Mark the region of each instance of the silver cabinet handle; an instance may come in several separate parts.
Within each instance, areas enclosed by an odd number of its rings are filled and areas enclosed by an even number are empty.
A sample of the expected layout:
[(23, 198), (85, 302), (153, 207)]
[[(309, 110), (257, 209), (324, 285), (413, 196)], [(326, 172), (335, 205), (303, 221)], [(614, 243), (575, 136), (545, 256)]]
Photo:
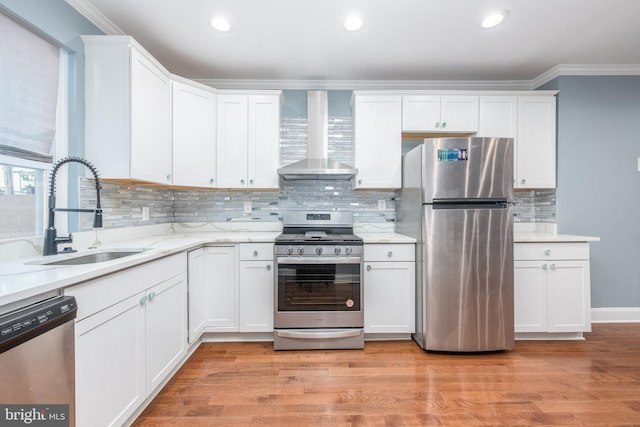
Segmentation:
[(366, 269), (368, 270), (366, 271), (370, 271), (371, 269), (371, 265), (367, 265)]
[(446, 126), (446, 122), (443, 122), (442, 125), (443, 130)]
[(440, 122), (436, 122), (435, 124), (435, 128), (437, 129), (440, 128)]
[(390, 259), (393, 255), (392, 251), (389, 251), (387, 254), (387, 255)]
[(357, 182), (359, 183), (357, 184), (362, 184), (362, 180), (360, 179), (359, 178)]
[(555, 264), (550, 264), (549, 268), (553, 270), (557, 267), (556, 266)]
[(543, 270), (547, 270), (548, 267), (547, 264), (544, 264), (541, 266)]
[(258, 251), (256, 250), (254, 250), (253, 254), (254, 256), (258, 256)]
[(170, 181), (171, 179), (171, 174), (167, 174), (166, 177), (167, 181)]
[(548, 256), (549, 254), (550, 256), (551, 251), (547, 249), (547, 250), (544, 251), (544, 254)]
[(241, 184), (245, 184), (245, 179), (241, 179)]
[(520, 182), (521, 184), (525, 184), (526, 183), (526, 179), (522, 179)]
[(214, 183), (214, 179), (212, 178), (209, 179), (209, 184), (213, 184)]
[(142, 305), (146, 304), (146, 303), (148, 299), (148, 298), (146, 295), (144, 296), (140, 299), (140, 305)]
[(155, 292), (151, 292), (148, 297), (148, 300), (151, 301), (156, 297), (156, 293)]
[(254, 180), (252, 179), (250, 179), (249, 182), (250, 184), (254, 184)]
[(267, 271), (270, 271), (272, 267), (271, 266), (269, 263), (266, 267)]

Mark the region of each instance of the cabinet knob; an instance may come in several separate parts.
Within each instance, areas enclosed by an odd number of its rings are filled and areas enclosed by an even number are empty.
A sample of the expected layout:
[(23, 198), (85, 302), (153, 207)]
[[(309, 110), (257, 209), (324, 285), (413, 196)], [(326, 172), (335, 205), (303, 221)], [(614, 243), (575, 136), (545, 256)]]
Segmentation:
[(445, 128), (447, 123), (445, 122), (442, 123), (442, 128), (444, 129)]
[(209, 179), (209, 184), (213, 184), (214, 183), (214, 179), (212, 178)]
[(171, 179), (171, 174), (167, 174), (166, 177), (167, 181), (170, 181)]
[(387, 255), (390, 259), (393, 255), (392, 251), (389, 251), (387, 254)]
[(436, 122), (435, 124), (435, 128), (437, 129), (440, 128), (440, 122)]
[(526, 183), (526, 179), (522, 179), (520, 182), (521, 184), (525, 184)]
[(541, 266), (543, 270), (547, 270), (548, 267), (547, 264), (544, 264)]
[(155, 292), (151, 292), (148, 297), (149, 301), (151, 301), (156, 297), (156, 293)]
[(368, 264), (366, 268), (368, 272), (369, 271), (371, 270), (371, 266), (369, 265)]
[(270, 271), (272, 267), (271, 266), (269, 263), (266, 267), (267, 271)]
[(555, 264), (550, 264), (549, 268), (553, 270), (557, 267), (556, 266)]
[(547, 250), (544, 251), (544, 254), (548, 256), (549, 254), (550, 256), (551, 251), (547, 249)]
[(241, 184), (245, 184), (245, 179), (241, 179), (240, 183), (241, 181)]
[(254, 256), (258, 256), (258, 251), (256, 250), (254, 250), (253, 254)]
[(252, 179), (250, 179), (249, 182), (252, 186), (254, 184), (254, 180)]
[(358, 179), (357, 183), (358, 181), (358, 184), (362, 184), (362, 179)]
[(142, 305), (146, 304), (146, 303), (148, 299), (148, 298), (146, 295), (144, 296), (140, 299), (140, 305)]

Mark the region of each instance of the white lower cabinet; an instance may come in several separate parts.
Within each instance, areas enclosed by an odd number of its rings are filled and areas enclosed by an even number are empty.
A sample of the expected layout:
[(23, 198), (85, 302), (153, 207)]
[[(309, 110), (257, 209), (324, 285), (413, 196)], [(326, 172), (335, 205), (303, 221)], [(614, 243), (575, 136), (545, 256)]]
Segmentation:
[(364, 333), (415, 333), (415, 244), (364, 244), (364, 275), (363, 279), (364, 291)]
[(273, 244), (267, 243), (260, 244), (240, 244), (240, 289), (239, 302), (240, 332), (273, 332), (274, 294)]
[(536, 333), (548, 333), (548, 338), (553, 338), (553, 334), (571, 333), (580, 335), (591, 330), (590, 281), (589, 251), (588, 243), (515, 243), (514, 321), (516, 334), (523, 338)]
[(161, 383), (186, 354), (187, 309), (186, 298), (186, 259), (182, 253), (68, 288), (65, 293), (76, 297), (79, 308), (75, 326), (76, 380), (76, 418), (78, 426), (99, 426), (122, 425)]
[[(237, 245), (232, 246), (217, 246), (205, 247), (204, 262), (204, 294), (202, 300), (204, 307), (204, 332), (239, 332), (238, 303), (239, 295), (238, 266)], [(190, 295), (190, 303), (193, 300)]]

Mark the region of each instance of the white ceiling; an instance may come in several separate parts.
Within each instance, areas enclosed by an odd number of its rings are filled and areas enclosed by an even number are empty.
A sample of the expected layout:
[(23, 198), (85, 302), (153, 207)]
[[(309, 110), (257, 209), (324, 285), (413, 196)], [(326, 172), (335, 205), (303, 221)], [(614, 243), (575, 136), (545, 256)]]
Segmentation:
[[(398, 82), (411, 81), (532, 81), (555, 67), (579, 64), (628, 70), (627, 74), (640, 74), (640, 0), (199, 0), (66, 0), (108, 34), (130, 34), (171, 72), (188, 78), (204, 80), (354, 81)], [(497, 9), (507, 9), (510, 16), (504, 24), (492, 30), (479, 30), (478, 23), (486, 13)], [(347, 15), (355, 12), (365, 19), (365, 27), (356, 34), (343, 31), (342, 22)], [(211, 18), (219, 15), (227, 17), (233, 27), (229, 33), (218, 33), (209, 26)]]

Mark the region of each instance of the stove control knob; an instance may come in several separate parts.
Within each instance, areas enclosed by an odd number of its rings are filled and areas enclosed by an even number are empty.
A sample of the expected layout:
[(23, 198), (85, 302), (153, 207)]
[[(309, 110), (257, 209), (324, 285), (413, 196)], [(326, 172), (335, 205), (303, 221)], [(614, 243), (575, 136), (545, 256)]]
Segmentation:
[(323, 248), (321, 247), (317, 247), (316, 249), (316, 253), (319, 255), (321, 255), (323, 252)]
[(352, 248), (350, 247), (346, 247), (345, 250), (347, 255), (350, 255), (352, 252)]
[(339, 247), (335, 247), (334, 252), (337, 256), (338, 255), (341, 253), (341, 248)]
[(293, 253), (293, 248), (290, 246), (286, 248), (286, 252), (288, 255), (292, 255)]
[(299, 255), (303, 255), (304, 253), (304, 248), (302, 247), (298, 247), (298, 253)]

